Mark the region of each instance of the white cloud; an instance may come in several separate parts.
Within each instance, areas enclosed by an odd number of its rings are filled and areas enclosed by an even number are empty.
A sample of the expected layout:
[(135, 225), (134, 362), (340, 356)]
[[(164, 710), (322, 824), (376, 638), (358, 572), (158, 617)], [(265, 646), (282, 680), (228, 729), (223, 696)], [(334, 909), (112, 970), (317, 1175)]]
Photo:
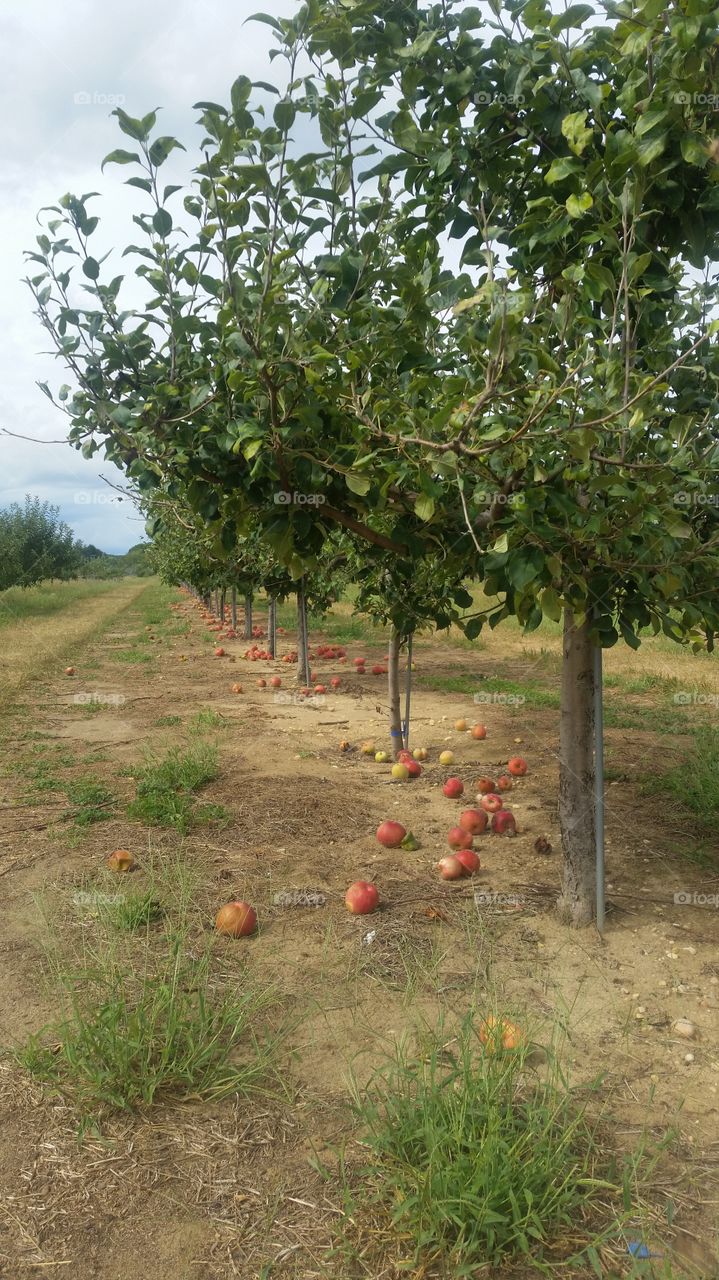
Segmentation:
[[(261, 0), (252, 6), (227, 0), (125, 0), (122, 6), (99, 5), (93, 0), (29, 0), (0, 12), (0, 46), (5, 52), (0, 98), (0, 392), (0, 427), (47, 441), (64, 437), (66, 421), (35, 386), (39, 380), (56, 387), (66, 379), (65, 370), (46, 352), (48, 344), (23, 278), (29, 272), (22, 251), (33, 248), (38, 210), (68, 191), (103, 193), (92, 209), (101, 216), (104, 248), (126, 245), (137, 193), (124, 185), (122, 169), (99, 170), (103, 156), (123, 143), (108, 97), (121, 95), (126, 111), (136, 117), (161, 106), (162, 131), (177, 136), (188, 148), (187, 155), (177, 151), (167, 163), (168, 181), (188, 181), (200, 136), (192, 103), (204, 99), (228, 102), (230, 85), (239, 73), (261, 80), (274, 78), (267, 57), (273, 36), (268, 27), (243, 21), (259, 8), (281, 17), (297, 12), (295, 0)], [(122, 478), (115, 468), (100, 459), (89, 461), (65, 444), (39, 444), (0, 435), (0, 505), (21, 500), (27, 491), (57, 504), (80, 537), (110, 551), (122, 551), (142, 537), (143, 528), (130, 504), (109, 503), (100, 472), (116, 482)], [(90, 102), (76, 102), (77, 94), (89, 95)]]

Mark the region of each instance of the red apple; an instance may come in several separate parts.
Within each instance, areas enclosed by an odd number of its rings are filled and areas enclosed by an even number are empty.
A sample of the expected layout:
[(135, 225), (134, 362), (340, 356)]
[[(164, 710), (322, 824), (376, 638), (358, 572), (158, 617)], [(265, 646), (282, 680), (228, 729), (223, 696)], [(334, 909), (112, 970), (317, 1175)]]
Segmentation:
[(256, 683), (258, 688), (262, 689), (266, 687), (266, 682), (264, 678), (259, 678)]
[(471, 731), (471, 736), (477, 740), (482, 740), (486, 738), (487, 734), (486, 726), (479, 724), (475, 724)]
[(458, 798), (463, 794), (464, 786), (461, 780), (455, 777), (450, 777), (442, 787), (444, 795), (450, 798)]
[(225, 656), (225, 651), (223, 647), (219, 647), (214, 650), (216, 656), (220, 657)]
[(463, 849), (458, 851), (455, 856), (465, 869), (465, 875), (473, 875), (479, 870), (481, 865), (479, 856), (472, 849)]
[(447, 838), (447, 842), (452, 849), (462, 849), (471, 843), (472, 838), (466, 830), (460, 827), (455, 827), (449, 830)]
[(475, 785), (476, 791), (481, 794), (487, 794), (496, 790), (495, 781), (487, 777), (481, 777)]
[(398, 822), (391, 820), (385, 820), (378, 828), (376, 834), (378, 841), (384, 846), (390, 848), (398, 847), (407, 834), (406, 829)]
[(245, 901), (233, 901), (222, 907), (217, 914), (215, 924), (217, 931), (234, 937), (241, 937), (246, 936), (254, 932), (257, 926), (257, 916), (253, 907)]
[(521, 757), (517, 756), (510, 759), (507, 766), (509, 773), (513, 776), (518, 777), (526, 775), (528, 767), (526, 761)]
[(488, 793), (482, 796), (481, 802), (481, 806), (487, 813), (494, 814), (503, 808), (503, 802), (501, 796), (494, 793)]
[(508, 810), (501, 809), (493, 814), (491, 825), (492, 831), (498, 834), (508, 834), (512, 836), (516, 835), (516, 822), (513, 814)]
[(365, 659), (358, 657), (352, 660), (355, 666), (365, 666)]
[(442, 878), (447, 879), (457, 879), (461, 878), (466, 874), (465, 869), (461, 861), (455, 855), (447, 855), (441, 859), (436, 865), (436, 869), (440, 871)]
[(272, 676), (269, 683), (271, 687), (276, 688), (280, 688), (282, 683), (281, 677), (277, 676)]
[(464, 811), (459, 818), (459, 827), (471, 835), (482, 834), (486, 829), (489, 821), (487, 813), (481, 809), (472, 808)]
[(321, 684), (314, 685), (314, 693), (318, 695), (324, 695), (327, 691), (325, 686)]
[(372, 913), (379, 905), (379, 894), (375, 885), (365, 881), (358, 881), (350, 885), (345, 896), (345, 903), (349, 911), (354, 914), (362, 915)]
[(376, 664), (372, 668), (372, 674), (376, 676), (383, 674), (383, 666)]
[(418, 762), (409, 759), (406, 764), (410, 779), (418, 778), (422, 773), (422, 769)]
[(497, 780), (497, 792), (504, 792), (512, 789), (512, 780), (510, 776), (506, 775), (500, 775)]
[(64, 675), (71, 676), (75, 674), (75, 667), (70, 666), (65, 668)]
[(330, 682), (331, 686), (335, 690), (339, 688), (341, 684), (341, 679), (336, 676), (332, 677)]

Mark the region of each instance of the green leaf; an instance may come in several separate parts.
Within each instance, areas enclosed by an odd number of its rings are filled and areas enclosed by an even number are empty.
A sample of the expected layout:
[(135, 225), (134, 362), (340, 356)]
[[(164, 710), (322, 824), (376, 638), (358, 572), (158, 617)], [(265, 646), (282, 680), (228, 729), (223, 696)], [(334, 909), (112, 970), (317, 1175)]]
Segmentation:
[(294, 104), (288, 100), (284, 100), (277, 103), (273, 112), (273, 118), (277, 128), (286, 133), (292, 126), (294, 122), (296, 114), (296, 110)]
[(84, 260), (82, 267), (83, 273), (90, 279), (94, 281), (99, 277), (100, 271), (100, 266), (96, 259), (89, 257)]
[(283, 30), (281, 25), (278, 20), (267, 14), (261, 13), (256, 13), (245, 19), (245, 23), (250, 22), (256, 22), (265, 24), (270, 26), (281, 35)]
[(345, 474), (345, 483), (350, 491), (360, 496), (364, 496), (368, 493), (371, 486), (371, 481), (368, 476), (354, 472), (349, 472)]
[(152, 219), (152, 224), (154, 229), (160, 237), (165, 237), (172, 231), (173, 225), (173, 221), (171, 216), (167, 210), (161, 208), (157, 210)]
[(569, 177), (581, 172), (581, 164), (574, 158), (565, 156), (555, 159), (545, 174), (544, 181), (549, 185), (564, 180)]
[(580, 156), (586, 148), (593, 136), (593, 129), (586, 127), (587, 110), (569, 114), (562, 119), (561, 131), (574, 155)]
[(428, 521), (432, 519), (435, 511), (435, 499), (431, 495), (421, 494), (416, 499), (414, 505), (414, 511), (419, 518), (424, 521)]
[(540, 603), (543, 614), (553, 621), (557, 622), (561, 619), (562, 613), (562, 606), (558, 595), (555, 589), (551, 587), (547, 587), (541, 594), (540, 599)]
[(108, 154), (102, 161), (101, 167), (102, 171), (108, 163), (113, 163), (123, 165), (133, 163), (140, 163), (141, 158), (139, 154), (121, 149), (116, 149)]
[(184, 146), (174, 138), (169, 136), (161, 136), (155, 140), (149, 150), (149, 159), (154, 166), (158, 167), (164, 162), (174, 149), (179, 149), (186, 150)]
[(705, 168), (709, 160), (709, 155), (706, 140), (701, 135), (693, 134), (683, 136), (680, 143), (682, 157), (686, 162), (699, 167)]
[(115, 115), (118, 119), (119, 125), (122, 132), (136, 140), (141, 141), (146, 141), (149, 130), (145, 124), (146, 116), (142, 121), (131, 117), (122, 109), (118, 107), (111, 114)]
[(589, 192), (584, 192), (580, 195), (570, 195), (565, 203), (567, 210), (571, 217), (576, 218), (580, 217), (593, 206), (593, 199)]
[(570, 28), (581, 28), (588, 18), (594, 16), (594, 8), (587, 4), (573, 4), (564, 13), (553, 16), (549, 22), (549, 30), (555, 35)]
[(664, 134), (656, 138), (648, 137), (640, 140), (637, 146), (637, 155), (640, 166), (645, 167), (660, 156), (665, 149), (667, 135)]

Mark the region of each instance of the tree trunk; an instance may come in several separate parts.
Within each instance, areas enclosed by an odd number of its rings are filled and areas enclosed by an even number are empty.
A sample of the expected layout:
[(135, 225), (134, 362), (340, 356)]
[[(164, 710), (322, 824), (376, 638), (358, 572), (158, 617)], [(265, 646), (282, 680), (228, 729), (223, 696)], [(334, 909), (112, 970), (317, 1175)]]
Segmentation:
[(576, 627), (571, 610), (566, 610), (564, 616), (563, 660), (561, 690), (560, 739), (559, 817), (564, 859), (562, 893), (558, 905), (562, 918), (576, 927), (589, 925), (596, 917), (596, 856), (594, 787), (595, 777), (593, 732), (594, 726), (594, 692), (593, 647), (587, 621)]
[(402, 730), (399, 662), (401, 637), (396, 628), (392, 627), (389, 644), (388, 686), (391, 750), (394, 759), (403, 746)]
[(272, 596), (269, 601), (268, 616), (268, 635), (269, 643), (268, 647), (272, 658), (276, 658), (276, 601)]
[(220, 620), (224, 625), (225, 619), (225, 594), (226, 596), (225, 588), (222, 588), (220, 596)]
[(244, 607), (245, 619), (244, 633), (247, 640), (252, 640), (253, 620), (253, 603), (252, 594), (245, 595)]
[(236, 587), (233, 587), (231, 593), (231, 608), (232, 628), (236, 630), (237, 624), (237, 591)]
[(310, 687), (310, 671), (306, 605), (304, 580), (301, 580), (296, 592), (298, 617), (297, 670), (297, 676), (298, 682), (306, 687)]
[(214, 591), (214, 612), (216, 616), (218, 614), (219, 606), (219, 596), (218, 591), (216, 588)]

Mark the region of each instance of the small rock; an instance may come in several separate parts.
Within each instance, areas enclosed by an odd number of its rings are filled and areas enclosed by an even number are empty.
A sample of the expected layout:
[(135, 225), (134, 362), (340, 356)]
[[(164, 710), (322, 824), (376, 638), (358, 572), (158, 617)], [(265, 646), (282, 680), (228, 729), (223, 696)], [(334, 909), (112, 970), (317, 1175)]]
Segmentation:
[(686, 1039), (694, 1039), (696, 1036), (696, 1025), (688, 1019), (680, 1018), (673, 1023), (673, 1029), (676, 1035)]
[(694, 1060), (694, 1053), (687, 1053), (684, 1057), (684, 1061), (688, 1064), (692, 1063)]

